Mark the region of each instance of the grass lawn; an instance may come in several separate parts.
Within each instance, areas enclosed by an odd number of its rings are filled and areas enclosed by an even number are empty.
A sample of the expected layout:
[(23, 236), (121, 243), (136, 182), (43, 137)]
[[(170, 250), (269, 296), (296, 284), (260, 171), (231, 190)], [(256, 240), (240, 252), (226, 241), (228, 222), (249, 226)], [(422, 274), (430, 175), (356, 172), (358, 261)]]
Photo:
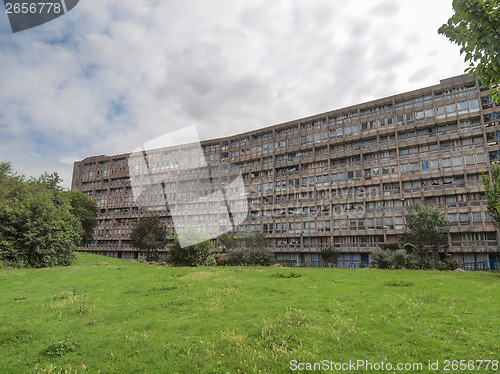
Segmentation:
[[(366, 269), (308, 269), (225, 267), (180, 268), (164, 267), (79, 253), (74, 266), (33, 270), (0, 268), (0, 373), (81, 373), (215, 373), (292, 372), (290, 362), (312, 363), (326, 360), (338, 363), (361, 360), (371, 363), (424, 363), (423, 370), (410, 370), (405, 372), (486, 373), (500, 372), (491, 366), (485, 371), (485, 365), (475, 370), (445, 370), (446, 360), (500, 360), (500, 272), (389, 271)], [(365, 369), (344, 371), (344, 373), (395, 372)], [(439, 370), (428, 370), (427, 364), (439, 360)]]

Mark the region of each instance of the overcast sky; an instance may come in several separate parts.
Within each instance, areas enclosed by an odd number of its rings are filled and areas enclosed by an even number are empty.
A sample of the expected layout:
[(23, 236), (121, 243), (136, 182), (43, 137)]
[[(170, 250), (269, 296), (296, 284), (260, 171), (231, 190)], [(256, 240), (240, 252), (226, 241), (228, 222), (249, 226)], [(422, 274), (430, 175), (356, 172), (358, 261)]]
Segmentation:
[(5, 12), (0, 12), (0, 160), (12, 162), (14, 169), (27, 176), (38, 176), (44, 171), (56, 171), (64, 178), (64, 186), (70, 187), (73, 162), (93, 155), (126, 153), (153, 138), (168, 132), (195, 124), (202, 140), (251, 130), (439, 83), (440, 79), (462, 74), (466, 66), (457, 47), (437, 33), (437, 28), (452, 15), (451, 0), (398, 1), (394, 0), (318, 0), (314, 1), (214, 0), (207, 1), (133, 0), (82, 0), (71, 12), (49, 23), (16, 34), (12, 34)]

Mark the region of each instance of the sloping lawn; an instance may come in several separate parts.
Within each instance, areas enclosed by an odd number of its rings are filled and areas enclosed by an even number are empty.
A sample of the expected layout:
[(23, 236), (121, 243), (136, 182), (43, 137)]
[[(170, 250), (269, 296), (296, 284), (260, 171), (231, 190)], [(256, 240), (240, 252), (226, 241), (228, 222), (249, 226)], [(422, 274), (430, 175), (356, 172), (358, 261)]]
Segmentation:
[[(330, 362), (339, 364), (360, 360), (373, 364), (422, 363), (424, 369), (405, 372), (488, 373), (500, 372), (490, 363), (488, 370), (474, 362), (474, 370), (444, 370), (447, 360), (463, 360), (500, 360), (500, 272), (387, 271), (367, 269), (308, 269), (225, 267), (181, 268), (164, 267), (78, 253), (74, 266), (46, 269), (0, 269), (0, 373), (75, 372), (96, 373), (216, 373), (291, 372), (307, 363)], [(365, 365), (356, 369), (346, 367), (343, 373), (398, 372), (371, 369)], [(439, 371), (428, 370), (428, 362), (439, 364)]]

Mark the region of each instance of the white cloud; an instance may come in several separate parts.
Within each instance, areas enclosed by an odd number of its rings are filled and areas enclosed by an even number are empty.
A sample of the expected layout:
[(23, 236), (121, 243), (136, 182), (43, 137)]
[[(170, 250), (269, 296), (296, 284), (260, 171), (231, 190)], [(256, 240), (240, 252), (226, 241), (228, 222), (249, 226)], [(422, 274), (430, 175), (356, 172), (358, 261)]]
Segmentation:
[(0, 135), (4, 141), (0, 151), (0, 160), (10, 160), (21, 173), (38, 175), (45, 171), (57, 170), (66, 178), (65, 186), (70, 186), (71, 162), (93, 155), (125, 153), (152, 138), (197, 122), (201, 139), (224, 136), (294, 119), (437, 83), (440, 79), (462, 73), (465, 66), (456, 46), (437, 34), (437, 28), (451, 16), (451, 5), (425, 0), (418, 2), (375, 1), (335, 2), (324, 0), (311, 3), (305, 2), (252, 0), (243, 3), (226, 0), (178, 2), (117, 0), (81, 2), (67, 15), (37, 28), (16, 34), (4, 27), (0, 29)]

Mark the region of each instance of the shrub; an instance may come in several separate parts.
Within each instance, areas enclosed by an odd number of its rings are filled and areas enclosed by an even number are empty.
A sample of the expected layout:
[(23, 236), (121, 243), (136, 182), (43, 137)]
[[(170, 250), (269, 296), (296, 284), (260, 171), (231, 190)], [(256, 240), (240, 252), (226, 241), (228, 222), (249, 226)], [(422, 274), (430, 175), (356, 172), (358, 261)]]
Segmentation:
[(391, 268), (392, 254), (390, 251), (381, 249), (372, 253), (372, 260), (371, 265), (376, 268), (381, 269), (387, 269)]
[(212, 253), (211, 256), (213, 256), (217, 266), (226, 266), (227, 264), (227, 254), (221, 253)]
[(248, 255), (249, 264), (251, 265), (270, 266), (274, 264), (275, 260), (275, 258), (272, 252), (265, 248), (259, 248), (249, 251), (249, 257)]
[(399, 250), (393, 251), (389, 249), (381, 249), (372, 253), (372, 266), (376, 268), (383, 269), (414, 269), (416, 265), (416, 261), (414, 255), (406, 252), (406, 251), (401, 249)]
[(206, 266), (217, 266), (217, 262), (215, 258), (215, 254), (210, 254), (206, 259), (206, 260), (204, 264)]
[(183, 240), (189, 240), (192, 244), (181, 248), (181, 243), (177, 234), (173, 236), (174, 243), (169, 248), (167, 261), (174, 266), (199, 266), (204, 265), (213, 247), (212, 243), (205, 235), (194, 230), (187, 230), (181, 233)]
[(211, 253), (207, 258), (205, 264), (205, 266), (223, 266), (227, 265), (227, 256), (226, 254), (218, 253)]
[(416, 263), (415, 258), (413, 255), (408, 253), (404, 250), (400, 249), (400, 250), (393, 251), (391, 260), (392, 264), (392, 267), (396, 269), (410, 269), (414, 268)]
[(227, 264), (233, 266), (249, 265), (249, 259), (248, 252), (240, 249), (230, 252), (227, 256)]
[(436, 268), (438, 270), (445, 271), (450, 270), (454, 270), (458, 268), (460, 268), (461, 263), (456, 259), (449, 257), (448, 257), (444, 259), (446, 260), (440, 261), (438, 262)]

